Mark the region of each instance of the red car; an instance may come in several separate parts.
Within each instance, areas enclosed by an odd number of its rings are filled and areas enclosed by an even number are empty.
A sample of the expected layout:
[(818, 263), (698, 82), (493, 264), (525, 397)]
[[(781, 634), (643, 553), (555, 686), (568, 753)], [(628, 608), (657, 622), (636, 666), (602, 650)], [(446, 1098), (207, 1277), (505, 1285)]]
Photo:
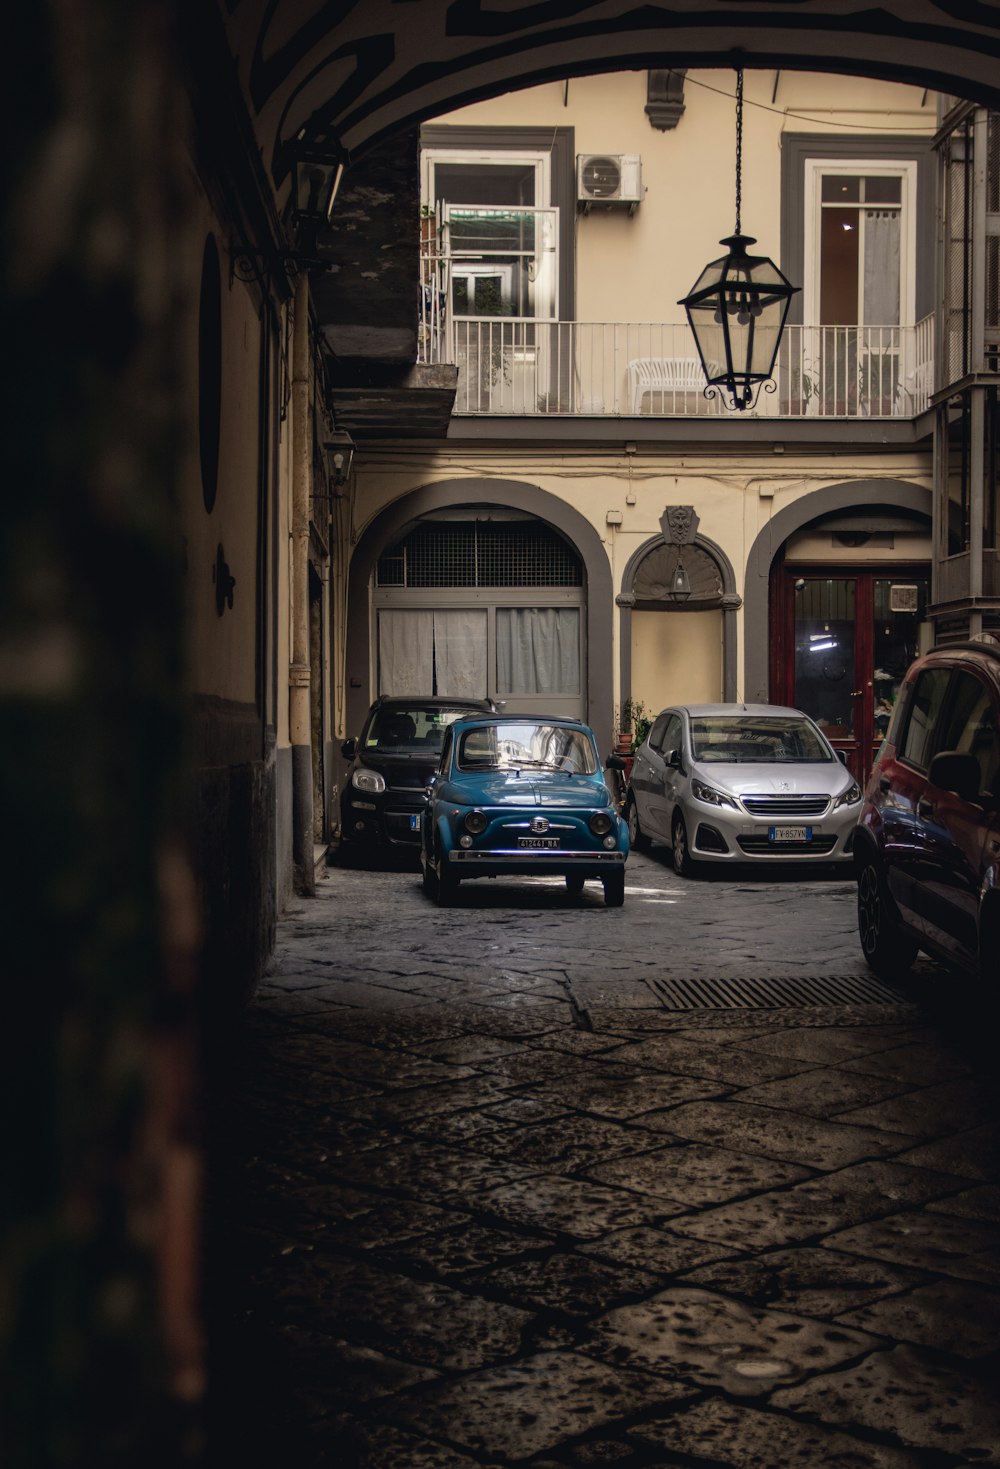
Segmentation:
[(1000, 644), (975, 641), (937, 648), (916, 661), (907, 672), (884, 745), (869, 781), (854, 843), (860, 940), (867, 962), (881, 977), (898, 977), (910, 968), (919, 950), (995, 983), (1000, 982)]

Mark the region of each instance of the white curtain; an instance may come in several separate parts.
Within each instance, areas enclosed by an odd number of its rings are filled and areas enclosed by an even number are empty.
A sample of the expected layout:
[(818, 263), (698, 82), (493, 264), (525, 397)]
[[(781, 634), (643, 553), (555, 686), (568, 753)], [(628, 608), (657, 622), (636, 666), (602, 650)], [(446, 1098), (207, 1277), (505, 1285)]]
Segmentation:
[(496, 618), (498, 690), (499, 694), (578, 694), (580, 690), (580, 633), (578, 608), (514, 608), (497, 610)]
[(894, 210), (866, 210), (865, 215), (864, 279), (864, 323), (869, 326), (894, 326), (899, 324), (900, 298), (900, 213)]
[(487, 691), (487, 612), (464, 609), (447, 611), (435, 610), (433, 614), (433, 640), (436, 680), (435, 691), (439, 696), (485, 698)]
[(378, 615), (378, 678), (380, 694), (395, 696), (427, 696), (433, 692), (433, 643), (434, 613), (414, 610), (381, 610)]

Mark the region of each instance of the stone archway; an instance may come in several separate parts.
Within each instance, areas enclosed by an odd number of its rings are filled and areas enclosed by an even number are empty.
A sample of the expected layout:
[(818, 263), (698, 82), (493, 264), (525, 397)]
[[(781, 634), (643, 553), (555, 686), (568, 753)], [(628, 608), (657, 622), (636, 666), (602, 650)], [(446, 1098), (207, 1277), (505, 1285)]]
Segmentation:
[(352, 557), (349, 576), (347, 631), (347, 717), (350, 728), (358, 728), (373, 696), (370, 675), (370, 584), (379, 555), (410, 522), (425, 514), (455, 506), (497, 504), (535, 516), (563, 534), (583, 561), (586, 593), (585, 616), (587, 708), (601, 749), (610, 749), (612, 698), (612, 635), (611, 630), (612, 580), (606, 550), (595, 528), (573, 508), (535, 485), (510, 480), (469, 478), (445, 481), (413, 491), (387, 507), (367, 526)]
[(906, 481), (865, 480), (852, 483), (829, 486), (804, 496), (775, 515), (759, 533), (748, 555), (744, 592), (744, 669), (743, 696), (749, 702), (769, 702), (769, 588), (772, 563), (783, 545), (793, 533), (819, 517), (836, 511), (851, 510), (876, 504), (914, 511), (932, 519), (932, 494), (928, 489)]

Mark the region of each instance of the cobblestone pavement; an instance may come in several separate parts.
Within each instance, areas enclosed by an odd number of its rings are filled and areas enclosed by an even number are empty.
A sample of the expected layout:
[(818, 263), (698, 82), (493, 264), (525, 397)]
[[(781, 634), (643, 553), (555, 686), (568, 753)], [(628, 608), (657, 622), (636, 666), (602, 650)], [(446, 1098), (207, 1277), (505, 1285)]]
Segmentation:
[(573, 900), (557, 881), (469, 883), (452, 910), (434, 909), (413, 872), (329, 871), (314, 901), (301, 901), (280, 927), (276, 962), (233, 1048), (234, 1071), (219, 1123), (211, 1216), (217, 1431), (236, 1463), (369, 1469), (470, 1469), (476, 1465), (586, 1466), (934, 1469), (1000, 1463), (1000, 1197), (995, 1156), (1000, 1116), (988, 1019), (974, 989), (924, 961), (904, 995), (870, 983), (856, 945), (853, 883), (843, 879), (677, 879), (658, 850), (630, 858), (625, 908), (604, 909), (599, 885)]

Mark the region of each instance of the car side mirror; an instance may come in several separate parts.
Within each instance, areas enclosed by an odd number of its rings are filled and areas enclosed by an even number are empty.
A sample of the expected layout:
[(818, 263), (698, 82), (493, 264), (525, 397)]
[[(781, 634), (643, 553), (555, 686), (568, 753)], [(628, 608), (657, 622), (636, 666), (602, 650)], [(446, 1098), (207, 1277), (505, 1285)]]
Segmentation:
[(341, 746), (341, 753), (344, 758), (349, 760), (355, 758), (357, 754), (357, 739), (352, 737), (345, 740)]
[(680, 769), (682, 764), (682, 759), (680, 750), (676, 749), (671, 749), (668, 753), (666, 759), (667, 766), (672, 769)]
[(605, 761), (605, 769), (624, 771), (626, 768), (625, 760), (620, 754), (613, 753), (608, 755)]
[(955, 793), (962, 801), (980, 803), (981, 772), (978, 760), (972, 754), (950, 751), (940, 753), (933, 758), (928, 773), (928, 781), (940, 789)]
[(848, 761), (846, 751), (842, 749), (838, 749), (835, 753), (842, 764), (847, 765)]

